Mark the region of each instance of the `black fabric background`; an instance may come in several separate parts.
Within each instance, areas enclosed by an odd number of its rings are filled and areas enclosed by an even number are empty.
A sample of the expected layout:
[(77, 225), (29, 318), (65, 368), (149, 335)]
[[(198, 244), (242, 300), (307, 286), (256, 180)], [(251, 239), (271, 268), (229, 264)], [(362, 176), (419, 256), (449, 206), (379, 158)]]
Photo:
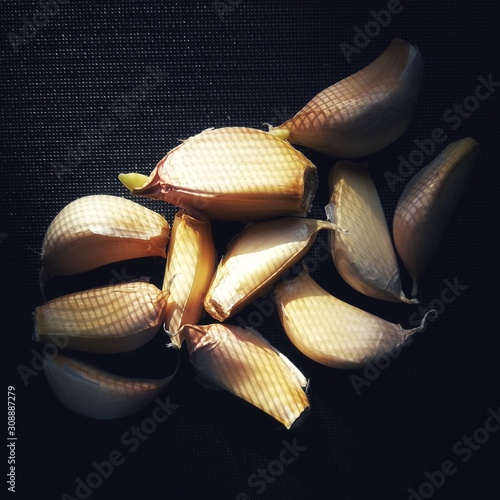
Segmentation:
[[(455, 443), (484, 425), (489, 409), (499, 410), (498, 280), (498, 123), (500, 92), (498, 88), (454, 131), (443, 119), (444, 112), (474, 93), (479, 75), (499, 82), (497, 20), (494, 2), (421, 2), (401, 0), (402, 11), (348, 63), (340, 48), (341, 42), (353, 43), (354, 26), (364, 27), (372, 18), (370, 11), (387, 8), (387, 1), (351, 2), (194, 1), (190, 2), (84, 0), (57, 4), (59, 10), (46, 20), (38, 16), (39, 30), (14, 50), (12, 33), (20, 36), (25, 16), (30, 23), (41, 6), (29, 0), (1, 1), (1, 162), (2, 178), (0, 242), (2, 269), (2, 360), (3, 390), (15, 385), (17, 400), (16, 499), (59, 499), (65, 493), (76, 497), (77, 478), (85, 479), (93, 470), (92, 462), (106, 460), (113, 450), (121, 451), (126, 460), (91, 493), (90, 499), (235, 499), (241, 491), (253, 498), (300, 499), (404, 499), (447, 460), (455, 462), (458, 471), (431, 494), (437, 499), (492, 498), (498, 491), (500, 432), (495, 433), (465, 462), (453, 451)], [(275, 125), (294, 114), (316, 93), (372, 61), (396, 36), (418, 45), (424, 57), (425, 75), (416, 117), (407, 132), (390, 147), (368, 158), (389, 224), (404, 182), (390, 190), (383, 172), (397, 172), (398, 154), (407, 158), (416, 147), (414, 141), (428, 139), (436, 126), (445, 129), (449, 142), (470, 135), (479, 141), (482, 155), (436, 256), (420, 283), (419, 298), (424, 306), (439, 298), (446, 279), (468, 286), (374, 381), (357, 395), (350, 380), (357, 372), (328, 369), (305, 358), (287, 340), (274, 314), (258, 328), (310, 378), (311, 415), (301, 428), (291, 432), (273, 430), (275, 425), (256, 411), (226, 394), (199, 387), (183, 350), (179, 375), (164, 394), (180, 407), (132, 454), (119, 440), (123, 433), (152, 415), (154, 403), (130, 418), (98, 423), (72, 414), (54, 398), (42, 374), (30, 377), (25, 386), (18, 368), (30, 366), (39, 347), (32, 340), (32, 310), (43, 301), (38, 285), (39, 256), (45, 228), (64, 205), (80, 196), (102, 193), (132, 198), (116, 179), (119, 172), (136, 170), (147, 174), (177, 142), (210, 127), (247, 126), (265, 129), (264, 121)], [(343, 283), (328, 259), (313, 272), (313, 277), (341, 298), (406, 327), (415, 307), (383, 303), (361, 296)], [(52, 282), (48, 295), (116, 280), (147, 276), (161, 285), (162, 259), (115, 264), (89, 276)], [(165, 336), (161, 332), (154, 342), (134, 354), (107, 359), (105, 364), (131, 376), (161, 376), (171, 370), (172, 356), (164, 350)], [(261, 493), (247, 479), (279, 457), (284, 441), (294, 442), (306, 449)], [(303, 149), (319, 169), (321, 184), (310, 216), (322, 218), (327, 196), (326, 175), (335, 160)], [(162, 81), (138, 100), (126, 101), (152, 68)], [(214, 231), (220, 252), (241, 224), (214, 222)], [(172, 220), (175, 209), (159, 202), (135, 199)], [(107, 117), (113, 130), (91, 135)], [(241, 315), (248, 320), (252, 306)], [(80, 143), (83, 154), (74, 153)]]

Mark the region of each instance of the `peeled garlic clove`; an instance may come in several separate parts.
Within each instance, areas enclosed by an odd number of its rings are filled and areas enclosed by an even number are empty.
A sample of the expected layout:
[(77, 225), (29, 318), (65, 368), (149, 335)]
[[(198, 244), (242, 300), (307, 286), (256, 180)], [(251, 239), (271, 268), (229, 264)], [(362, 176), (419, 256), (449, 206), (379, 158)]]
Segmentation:
[(179, 331), (182, 325), (188, 323), (196, 324), (204, 313), (203, 301), (216, 268), (216, 252), (213, 241), (210, 223), (206, 217), (196, 218), (180, 210), (176, 215), (173, 224), (167, 259), (167, 264), (164, 277), (163, 290), (168, 291), (166, 302), (165, 327), (168, 331), (173, 347), (180, 347), (183, 340), (179, 335)]
[(279, 283), (275, 288), (275, 297), (280, 320), (287, 335), (293, 344), (305, 355), (315, 361), (327, 366), (339, 368), (357, 368), (380, 355), (398, 348), (413, 334), (423, 329), (425, 317), (419, 327), (405, 331), (400, 325), (391, 323), (376, 316), (344, 302), (330, 294), (316, 283), (306, 272), (302, 272), (296, 279)]
[(72, 275), (87, 271), (104, 265), (123, 260), (152, 256), (166, 257), (166, 246), (169, 235), (169, 224), (161, 215), (134, 202), (119, 197), (106, 195), (92, 195), (76, 199), (64, 207), (53, 220), (46, 232), (42, 249), (42, 278), (53, 275)]
[(367, 163), (357, 164), (348, 161), (336, 162), (329, 175), (330, 203), (326, 208), (327, 218), (349, 232), (330, 232), (329, 237), (333, 260), (338, 272), (346, 282), (359, 292), (371, 297), (384, 300), (412, 303), (417, 301), (407, 299), (401, 289), (401, 283), (397, 260), (381, 203), (377, 191), (369, 173)]
[(309, 103), (292, 118), (270, 131), (290, 140), (294, 144), (299, 144), (329, 155), (347, 158), (359, 157), (371, 154), (384, 148), (401, 136), (411, 122), (415, 110), (423, 73), (423, 62), (418, 48), (400, 39), (395, 39), (383, 53), (366, 67), (317, 94)]
[(119, 353), (133, 350), (145, 344), (157, 333), (164, 316), (165, 294), (153, 285), (145, 282), (129, 282), (96, 288), (59, 297), (37, 307), (34, 314), (35, 324), (35, 339), (43, 343), (50, 343), (53, 337), (62, 337), (67, 340), (67, 347), (76, 350), (101, 353)]
[(165, 389), (176, 373), (163, 379), (139, 379), (123, 377), (107, 372), (96, 367), (61, 354), (51, 359), (46, 359), (45, 372), (49, 385), (58, 399), (68, 408), (78, 414), (95, 419), (112, 419), (124, 417), (139, 411), (146, 406)]
[(187, 325), (183, 327), (191, 362), (199, 375), (214, 384), (245, 400), (275, 418), (288, 429), (299, 424), (309, 412), (309, 402), (303, 388), (307, 385), (307, 381), (300, 371), (284, 356), (275, 349), (262, 337), (254, 332), (234, 325), (213, 324), (201, 326)]
[(322, 229), (339, 229), (330, 222), (314, 219), (284, 218), (275, 220), (251, 224), (230, 243), (228, 251), (220, 262), (205, 299), (205, 309), (215, 319), (222, 321), (239, 311), (272, 286), (284, 271), (300, 260), (314, 242), (317, 234)]
[(286, 215), (304, 216), (309, 209), (317, 187), (317, 175), (315, 166), (303, 155), (286, 142), (264, 131), (241, 127), (229, 127), (217, 129), (208, 129), (188, 139), (168, 153), (158, 164), (146, 182), (132, 174), (121, 174), (120, 180), (134, 194), (161, 199), (185, 209), (203, 211), (211, 218), (239, 220), (249, 220)]
[(422, 273), (431, 260), (441, 242), (447, 226), (459, 201), (469, 175), (478, 158), (478, 143), (472, 138), (468, 137), (450, 144), (428, 165), (419, 172), (410, 180), (402, 194), (396, 208), (393, 223), (393, 235), (396, 248), (413, 281), (413, 288), (412, 295), (416, 295), (417, 289), (417, 282)]

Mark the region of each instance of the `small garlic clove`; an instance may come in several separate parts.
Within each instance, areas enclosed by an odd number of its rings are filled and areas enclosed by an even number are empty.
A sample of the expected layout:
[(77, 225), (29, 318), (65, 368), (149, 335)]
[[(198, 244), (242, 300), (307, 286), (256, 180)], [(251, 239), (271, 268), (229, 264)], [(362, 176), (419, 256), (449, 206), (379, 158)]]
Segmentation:
[(317, 234), (321, 229), (338, 230), (337, 226), (327, 221), (298, 218), (283, 218), (249, 225), (230, 243), (228, 250), (219, 264), (205, 299), (205, 309), (215, 319), (223, 321), (242, 309), (272, 286), (279, 278), (282, 273), (298, 262), (314, 243)]
[(143, 176), (137, 177), (132, 174), (121, 174), (120, 178), (133, 194), (160, 199), (191, 211), (195, 210), (204, 212), (212, 219), (249, 220), (287, 215), (304, 216), (309, 209), (317, 187), (317, 175), (315, 166), (303, 155), (286, 142), (264, 131), (241, 127), (227, 127), (218, 129), (208, 129), (186, 140), (167, 154), (158, 164), (144, 184)]
[(402, 194), (396, 208), (393, 220), (393, 236), (397, 251), (413, 280), (413, 287), (412, 296), (417, 294), (417, 282), (437, 250), (442, 240), (444, 233), (457, 205), (473, 167), (476, 163), (479, 155), (478, 144), (473, 138), (468, 137), (450, 144), (428, 165), (421, 170), (410, 180)]
[(270, 415), (281, 423), (288, 429), (298, 426), (309, 412), (309, 402), (303, 388), (307, 385), (307, 381), (300, 371), (285, 357), (269, 344), (265, 339), (255, 332), (234, 325), (213, 324), (200, 326), (187, 325), (183, 327), (191, 362), (200, 376), (212, 383), (245, 400)]
[(175, 375), (160, 379), (139, 379), (123, 377), (113, 374), (91, 365), (58, 353), (54, 358), (46, 359), (45, 369), (44, 371), (49, 385), (56, 396), (65, 406), (76, 413), (89, 418), (106, 420), (124, 417), (140, 411), (158, 396), (168, 385)]
[(72, 275), (87, 271), (104, 265), (123, 260), (152, 256), (166, 257), (166, 247), (169, 235), (169, 226), (167, 221), (159, 214), (127, 199), (108, 195), (92, 195), (76, 199), (64, 207), (54, 218), (46, 232), (42, 249), (42, 264), (41, 279), (53, 275)]
[(338, 368), (357, 368), (385, 353), (399, 348), (410, 336), (424, 328), (425, 316), (419, 327), (405, 331), (400, 325), (392, 323), (344, 302), (330, 294), (316, 283), (306, 272), (302, 272), (297, 278), (279, 283), (275, 288), (275, 298), (280, 319), (286, 334), (299, 351), (311, 359), (326, 366)]
[(380, 150), (392, 143), (407, 129), (414, 115), (423, 73), (422, 58), (418, 48), (400, 39), (394, 39), (385, 51), (366, 67), (322, 91), (318, 94), (292, 118), (278, 127), (271, 128), (270, 132), (287, 139), (294, 144), (299, 144), (326, 154), (346, 158), (362, 157)]
[(326, 208), (327, 218), (348, 231), (348, 233), (330, 232), (329, 237), (334, 264), (342, 278), (357, 291), (374, 298), (398, 302), (415, 303), (417, 299), (411, 300), (407, 299), (402, 291), (398, 264), (383, 210), (377, 191), (369, 173), (367, 163), (358, 164), (347, 161), (339, 161), (335, 165), (329, 173), (330, 203)]
[(100, 353), (115, 353), (131, 351), (145, 344), (156, 334), (163, 320), (166, 294), (151, 284), (143, 282), (129, 282), (100, 287), (70, 294), (56, 298), (36, 308), (34, 315), (35, 323), (35, 338), (42, 343), (50, 343), (53, 337), (62, 337), (67, 340), (67, 347), (76, 350)]
[(205, 217), (194, 217), (183, 211), (179, 211), (176, 215), (173, 224), (167, 259), (167, 263), (164, 277), (163, 290), (168, 291), (166, 302), (165, 325), (173, 346), (179, 348), (183, 341), (179, 333), (181, 326), (187, 323), (196, 324), (204, 312), (203, 300), (211, 282), (216, 266), (216, 253), (209, 220)]

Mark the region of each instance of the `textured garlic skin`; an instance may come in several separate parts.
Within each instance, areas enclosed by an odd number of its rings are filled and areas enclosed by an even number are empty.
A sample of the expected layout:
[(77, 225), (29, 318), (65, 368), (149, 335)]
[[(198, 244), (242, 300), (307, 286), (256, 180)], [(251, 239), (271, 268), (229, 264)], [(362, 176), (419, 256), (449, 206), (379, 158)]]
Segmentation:
[(330, 367), (341, 368), (360, 368), (367, 362), (402, 345), (409, 336), (423, 328), (423, 321), (421, 326), (410, 330), (404, 330), (400, 325), (394, 324), (349, 304), (333, 296), (317, 284), (306, 272), (302, 272), (297, 278), (279, 283), (275, 288), (275, 295), (278, 313), (284, 330), (291, 341), (303, 354), (315, 361)]
[(271, 132), (288, 138), (291, 143), (305, 146), (331, 156), (350, 158), (366, 156), (382, 149), (396, 140), (409, 126), (415, 111), (423, 74), (423, 61), (418, 48), (400, 39), (394, 39), (385, 51), (371, 63), (359, 71), (320, 92), (293, 117), (278, 127), (273, 128)]
[(105, 286), (74, 293), (56, 298), (36, 308), (34, 316), (35, 322), (35, 338), (42, 343), (50, 343), (52, 337), (64, 337), (67, 348), (83, 351), (101, 353), (115, 353), (131, 351), (145, 344), (157, 333), (163, 320), (165, 309), (165, 294), (153, 285), (145, 282), (130, 282)]
[(198, 374), (210, 382), (245, 400), (273, 417), (289, 429), (300, 424), (309, 412), (309, 401), (303, 389), (307, 384), (307, 380), (291, 362), (268, 343), (264, 338), (252, 331), (233, 325), (214, 324), (202, 326), (187, 325), (183, 327), (191, 362)]
[(408, 300), (402, 291), (398, 264), (385, 216), (376, 188), (370, 176), (367, 163), (358, 164), (347, 161), (339, 161), (335, 165), (329, 173), (330, 204), (326, 207), (327, 217), (348, 232), (329, 232), (329, 240), (334, 264), (339, 273), (346, 282), (359, 292), (374, 298), (396, 302), (400, 301), (409, 303), (416, 302)]
[(286, 215), (305, 216), (311, 205), (317, 186), (316, 167), (302, 154), (285, 141), (263, 131), (242, 127), (228, 127), (217, 129), (208, 129), (186, 140), (167, 154), (158, 164), (144, 185), (132, 188), (132, 194), (161, 199), (184, 209), (202, 211), (210, 218), (229, 220), (250, 220), (276, 217)]
[(55, 358), (46, 359), (44, 372), (51, 389), (59, 400), (68, 408), (76, 413), (86, 417), (103, 420), (121, 418), (137, 412), (146, 406), (167, 387), (174, 375), (161, 379), (134, 379), (120, 376), (113, 374), (91, 365), (59, 353)]
[(163, 290), (167, 292), (165, 315), (165, 326), (174, 347), (180, 348), (183, 340), (179, 334), (181, 326), (188, 323), (197, 324), (204, 312), (203, 302), (216, 268), (216, 252), (213, 240), (210, 222), (206, 217), (200, 218), (194, 217), (183, 211), (179, 211), (176, 215), (173, 222), (163, 286)]
[(421, 170), (409, 181), (402, 194), (396, 208), (393, 221), (393, 235), (396, 248), (400, 257), (413, 280), (413, 288), (412, 295), (416, 295), (418, 280), (436, 252), (439, 246), (471, 172), (478, 159), (479, 153), (478, 143), (472, 138), (468, 137), (450, 144), (428, 165)]
[(64, 207), (56, 216), (47, 229), (42, 246), (42, 265), (41, 278), (53, 275), (72, 275), (84, 272), (104, 265), (123, 260), (153, 256), (166, 257), (166, 247), (169, 236), (169, 224), (161, 215), (134, 202), (120, 197), (107, 195), (92, 195), (76, 199)]
[(204, 301), (206, 311), (217, 320), (222, 321), (235, 314), (271, 287), (287, 269), (300, 260), (314, 243), (318, 232), (322, 229), (332, 230), (337, 228), (330, 222), (312, 219), (292, 218), (279, 219), (251, 224), (232, 240), (225, 255), (218, 266)]

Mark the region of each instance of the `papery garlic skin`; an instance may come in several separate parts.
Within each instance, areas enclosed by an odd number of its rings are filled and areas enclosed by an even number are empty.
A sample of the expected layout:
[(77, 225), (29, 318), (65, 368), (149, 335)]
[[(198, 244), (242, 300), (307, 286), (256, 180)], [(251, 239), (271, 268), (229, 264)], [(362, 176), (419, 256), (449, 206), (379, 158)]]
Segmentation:
[(242, 127), (228, 127), (217, 129), (208, 129), (186, 140), (167, 154), (158, 164), (145, 183), (137, 179), (136, 174), (120, 174), (120, 180), (134, 194), (160, 199), (190, 211), (202, 211), (210, 218), (228, 220), (252, 220), (287, 215), (304, 216), (310, 208), (317, 186), (316, 168), (307, 158), (288, 143), (264, 131)]
[(413, 334), (424, 329), (424, 319), (418, 328), (406, 330), (401, 327), (351, 305), (333, 296), (315, 282), (307, 272), (302, 272), (297, 278), (279, 283), (275, 288), (275, 297), (278, 313), (284, 330), (291, 341), (303, 354), (317, 362), (330, 367), (351, 369), (360, 367), (379, 356), (398, 348)]
[(42, 264), (41, 279), (53, 275), (72, 275), (84, 272), (104, 265), (123, 260), (152, 256), (166, 257), (166, 247), (169, 236), (169, 226), (167, 221), (159, 214), (127, 199), (108, 195), (92, 195), (79, 198), (65, 206), (56, 216), (47, 229), (42, 246)]
[(396, 140), (409, 126), (415, 111), (423, 74), (423, 66), (422, 57), (418, 48), (400, 39), (394, 39), (385, 51), (366, 67), (322, 91), (318, 94), (292, 118), (279, 126), (272, 128), (271, 132), (288, 139), (292, 144), (299, 144), (329, 155), (344, 158), (352, 158), (366, 156), (382, 149)]
[(371, 297), (383, 300), (412, 303), (417, 301), (407, 299), (402, 290), (398, 264), (385, 216), (376, 188), (370, 176), (367, 163), (353, 163), (349, 161), (339, 161), (331, 170), (329, 175), (330, 203), (326, 208), (327, 218), (349, 232), (329, 232), (329, 241), (334, 264), (339, 273), (346, 282), (359, 292)]
[(197, 324), (204, 312), (203, 302), (216, 268), (216, 252), (213, 240), (210, 222), (206, 217), (201, 218), (192, 216), (184, 211), (179, 211), (176, 215), (173, 223), (164, 278), (163, 288), (168, 294), (166, 301), (165, 326), (171, 340), (172, 346), (179, 348), (183, 340), (179, 334), (181, 326), (188, 323)]
[(400, 257), (413, 280), (413, 288), (412, 295), (416, 295), (418, 280), (436, 252), (439, 246), (471, 172), (478, 159), (479, 153), (478, 143), (475, 139), (468, 137), (450, 144), (428, 165), (421, 170), (409, 181), (400, 198), (396, 208), (393, 220), (393, 235), (396, 248)]
[(50, 343), (53, 337), (63, 337), (68, 348), (77, 350), (100, 353), (115, 353), (131, 351), (145, 344), (156, 334), (163, 320), (166, 306), (165, 294), (152, 284), (141, 282), (129, 282), (105, 286), (74, 293), (56, 298), (36, 308), (34, 315), (35, 325), (35, 339), (43, 343)]
[(320, 229), (337, 230), (337, 226), (327, 221), (297, 218), (283, 218), (270, 221), (260, 222), (250, 225), (231, 241), (227, 252), (219, 264), (204, 301), (206, 311), (217, 320), (222, 321), (235, 314), (271, 287), (283, 273), (301, 259), (313, 244)]
[(114, 419), (128, 416), (139, 411), (146, 406), (165, 389), (176, 373), (163, 379), (139, 379), (123, 377), (113, 374), (91, 365), (58, 353), (54, 358), (46, 359), (44, 372), (51, 389), (59, 400), (68, 408), (74, 412), (86, 417), (103, 420)]
[(289, 429), (300, 424), (309, 412), (309, 401), (303, 389), (307, 385), (307, 381), (300, 371), (284, 356), (269, 344), (264, 338), (252, 331), (234, 325), (218, 324), (200, 326), (188, 325), (183, 327), (191, 362), (199, 375), (212, 383), (245, 400), (273, 417)]

